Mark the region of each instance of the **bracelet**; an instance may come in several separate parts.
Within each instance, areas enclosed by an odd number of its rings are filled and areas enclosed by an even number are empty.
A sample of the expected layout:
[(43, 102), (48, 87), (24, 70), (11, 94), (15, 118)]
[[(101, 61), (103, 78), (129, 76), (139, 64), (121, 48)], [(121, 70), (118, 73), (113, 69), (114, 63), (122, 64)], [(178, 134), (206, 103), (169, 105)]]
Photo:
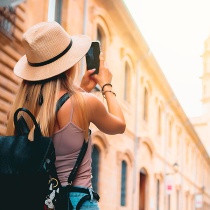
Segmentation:
[(107, 86), (111, 86), (112, 88), (112, 84), (111, 83), (107, 83), (103, 85), (101, 91), (103, 92), (104, 91), (104, 87)]
[(110, 92), (115, 96), (116, 96), (116, 93), (111, 90), (106, 90), (108, 91), (103, 91), (102, 94), (105, 99), (106, 99), (105, 94), (105, 93)]

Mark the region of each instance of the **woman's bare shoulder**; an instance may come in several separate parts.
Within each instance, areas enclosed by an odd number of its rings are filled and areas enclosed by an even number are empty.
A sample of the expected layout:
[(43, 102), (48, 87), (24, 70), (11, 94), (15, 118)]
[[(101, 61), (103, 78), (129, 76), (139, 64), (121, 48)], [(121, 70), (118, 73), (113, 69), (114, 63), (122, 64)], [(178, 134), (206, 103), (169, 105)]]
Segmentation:
[(90, 114), (89, 117), (90, 121), (94, 120), (93, 119), (93, 115), (96, 115), (102, 111), (106, 111), (106, 109), (104, 105), (100, 99), (98, 97), (91, 93), (82, 93), (84, 97), (86, 105), (86, 109), (89, 113)]
[(84, 98), (86, 101), (86, 102), (91, 103), (97, 102), (95, 103), (100, 102), (101, 102), (99, 98), (92, 93), (82, 92), (82, 94)]

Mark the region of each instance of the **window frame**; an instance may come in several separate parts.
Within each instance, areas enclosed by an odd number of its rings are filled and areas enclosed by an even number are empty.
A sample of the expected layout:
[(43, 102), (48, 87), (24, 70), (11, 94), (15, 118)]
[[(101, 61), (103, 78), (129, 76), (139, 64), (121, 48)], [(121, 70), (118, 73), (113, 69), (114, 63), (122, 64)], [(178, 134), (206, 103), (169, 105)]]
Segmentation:
[(143, 121), (144, 119), (147, 123), (148, 122), (148, 118), (149, 104), (149, 92), (147, 88), (145, 86), (144, 88), (144, 94), (143, 98), (144, 96), (143, 101)]

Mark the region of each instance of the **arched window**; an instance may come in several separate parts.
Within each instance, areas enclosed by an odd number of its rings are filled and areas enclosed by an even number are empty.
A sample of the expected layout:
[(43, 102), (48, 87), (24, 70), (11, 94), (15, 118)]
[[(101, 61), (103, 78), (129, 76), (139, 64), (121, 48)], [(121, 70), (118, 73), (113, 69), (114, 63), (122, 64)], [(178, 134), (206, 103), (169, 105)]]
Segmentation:
[(158, 106), (158, 114), (157, 119), (158, 117), (157, 124), (157, 131), (158, 135), (161, 135), (162, 131), (161, 128), (162, 130), (162, 112), (160, 106)]
[(149, 101), (149, 97), (147, 88), (144, 88), (144, 100), (143, 115), (143, 119), (146, 121), (148, 121), (148, 111)]
[(98, 39), (101, 43), (103, 40), (103, 36), (100, 28), (98, 26), (97, 31), (97, 41)]
[(126, 174), (127, 176), (127, 165), (126, 161), (123, 160), (122, 162), (121, 175), (121, 206), (126, 206), (126, 180), (127, 182), (126, 178), (127, 180)]
[(99, 166), (100, 152), (98, 148), (96, 147), (98, 146), (93, 145), (92, 152), (92, 177), (93, 175), (92, 182), (93, 190), (96, 192), (98, 192), (98, 188), (99, 174)]
[[(103, 28), (102, 29), (101, 25), (97, 24), (96, 33), (96, 41), (97, 39), (100, 43), (101, 52), (103, 52), (103, 56), (105, 60), (106, 58), (106, 38)], [(100, 86), (97, 84), (94, 89), (96, 90), (94, 91), (100, 91)]]
[(189, 151), (190, 147), (189, 149), (189, 144), (187, 144), (186, 151), (186, 163), (188, 167), (189, 162), (189, 158), (190, 152)]
[(130, 103), (130, 91), (131, 83), (130, 79), (131, 81), (131, 77), (130, 73), (131, 75), (131, 70), (129, 65), (127, 61), (126, 60), (124, 70), (125, 74), (124, 77), (125, 75), (124, 80), (124, 100)]
[(169, 120), (168, 125), (168, 143), (169, 147), (172, 147), (172, 128), (173, 124), (172, 126), (172, 122), (173, 121)]
[(100, 41), (101, 49), (102, 53), (103, 51), (105, 55), (106, 49), (106, 39), (105, 34), (101, 26), (99, 24), (97, 27), (97, 35), (96, 39), (99, 41)]
[(178, 158), (180, 155), (180, 148), (181, 150), (180, 145), (181, 139), (180, 141), (181, 135), (178, 131), (177, 133), (177, 142), (176, 140), (177, 143), (177, 147), (176, 154)]

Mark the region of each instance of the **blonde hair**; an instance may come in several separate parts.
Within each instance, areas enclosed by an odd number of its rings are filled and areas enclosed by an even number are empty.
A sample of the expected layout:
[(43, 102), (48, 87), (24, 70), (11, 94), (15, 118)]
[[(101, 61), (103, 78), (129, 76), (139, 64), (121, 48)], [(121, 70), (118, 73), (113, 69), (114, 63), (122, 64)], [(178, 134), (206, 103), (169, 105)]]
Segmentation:
[[(89, 126), (86, 113), (85, 112), (85, 101), (82, 94), (80, 92), (76, 91), (73, 82), (75, 71), (78, 66), (75, 65), (67, 71), (59, 75), (54, 77), (47, 80), (35, 82), (23, 80), (21, 84), (15, 100), (11, 110), (7, 126), (6, 135), (15, 135), (15, 130), (13, 120), (13, 115), (16, 109), (23, 107), (29, 109), (35, 117), (40, 126), (43, 136), (53, 136), (54, 128), (56, 120), (56, 109), (57, 97), (61, 89), (65, 89), (75, 99), (74, 104), (80, 108), (78, 114), (79, 123), (84, 131), (84, 137), (87, 141), (88, 137), (88, 128)], [(26, 121), (29, 126), (30, 130), (31, 130), (33, 126), (31, 120), (29, 120), (28, 116), (23, 114)], [(39, 101), (43, 99), (42, 105), (39, 105)]]

